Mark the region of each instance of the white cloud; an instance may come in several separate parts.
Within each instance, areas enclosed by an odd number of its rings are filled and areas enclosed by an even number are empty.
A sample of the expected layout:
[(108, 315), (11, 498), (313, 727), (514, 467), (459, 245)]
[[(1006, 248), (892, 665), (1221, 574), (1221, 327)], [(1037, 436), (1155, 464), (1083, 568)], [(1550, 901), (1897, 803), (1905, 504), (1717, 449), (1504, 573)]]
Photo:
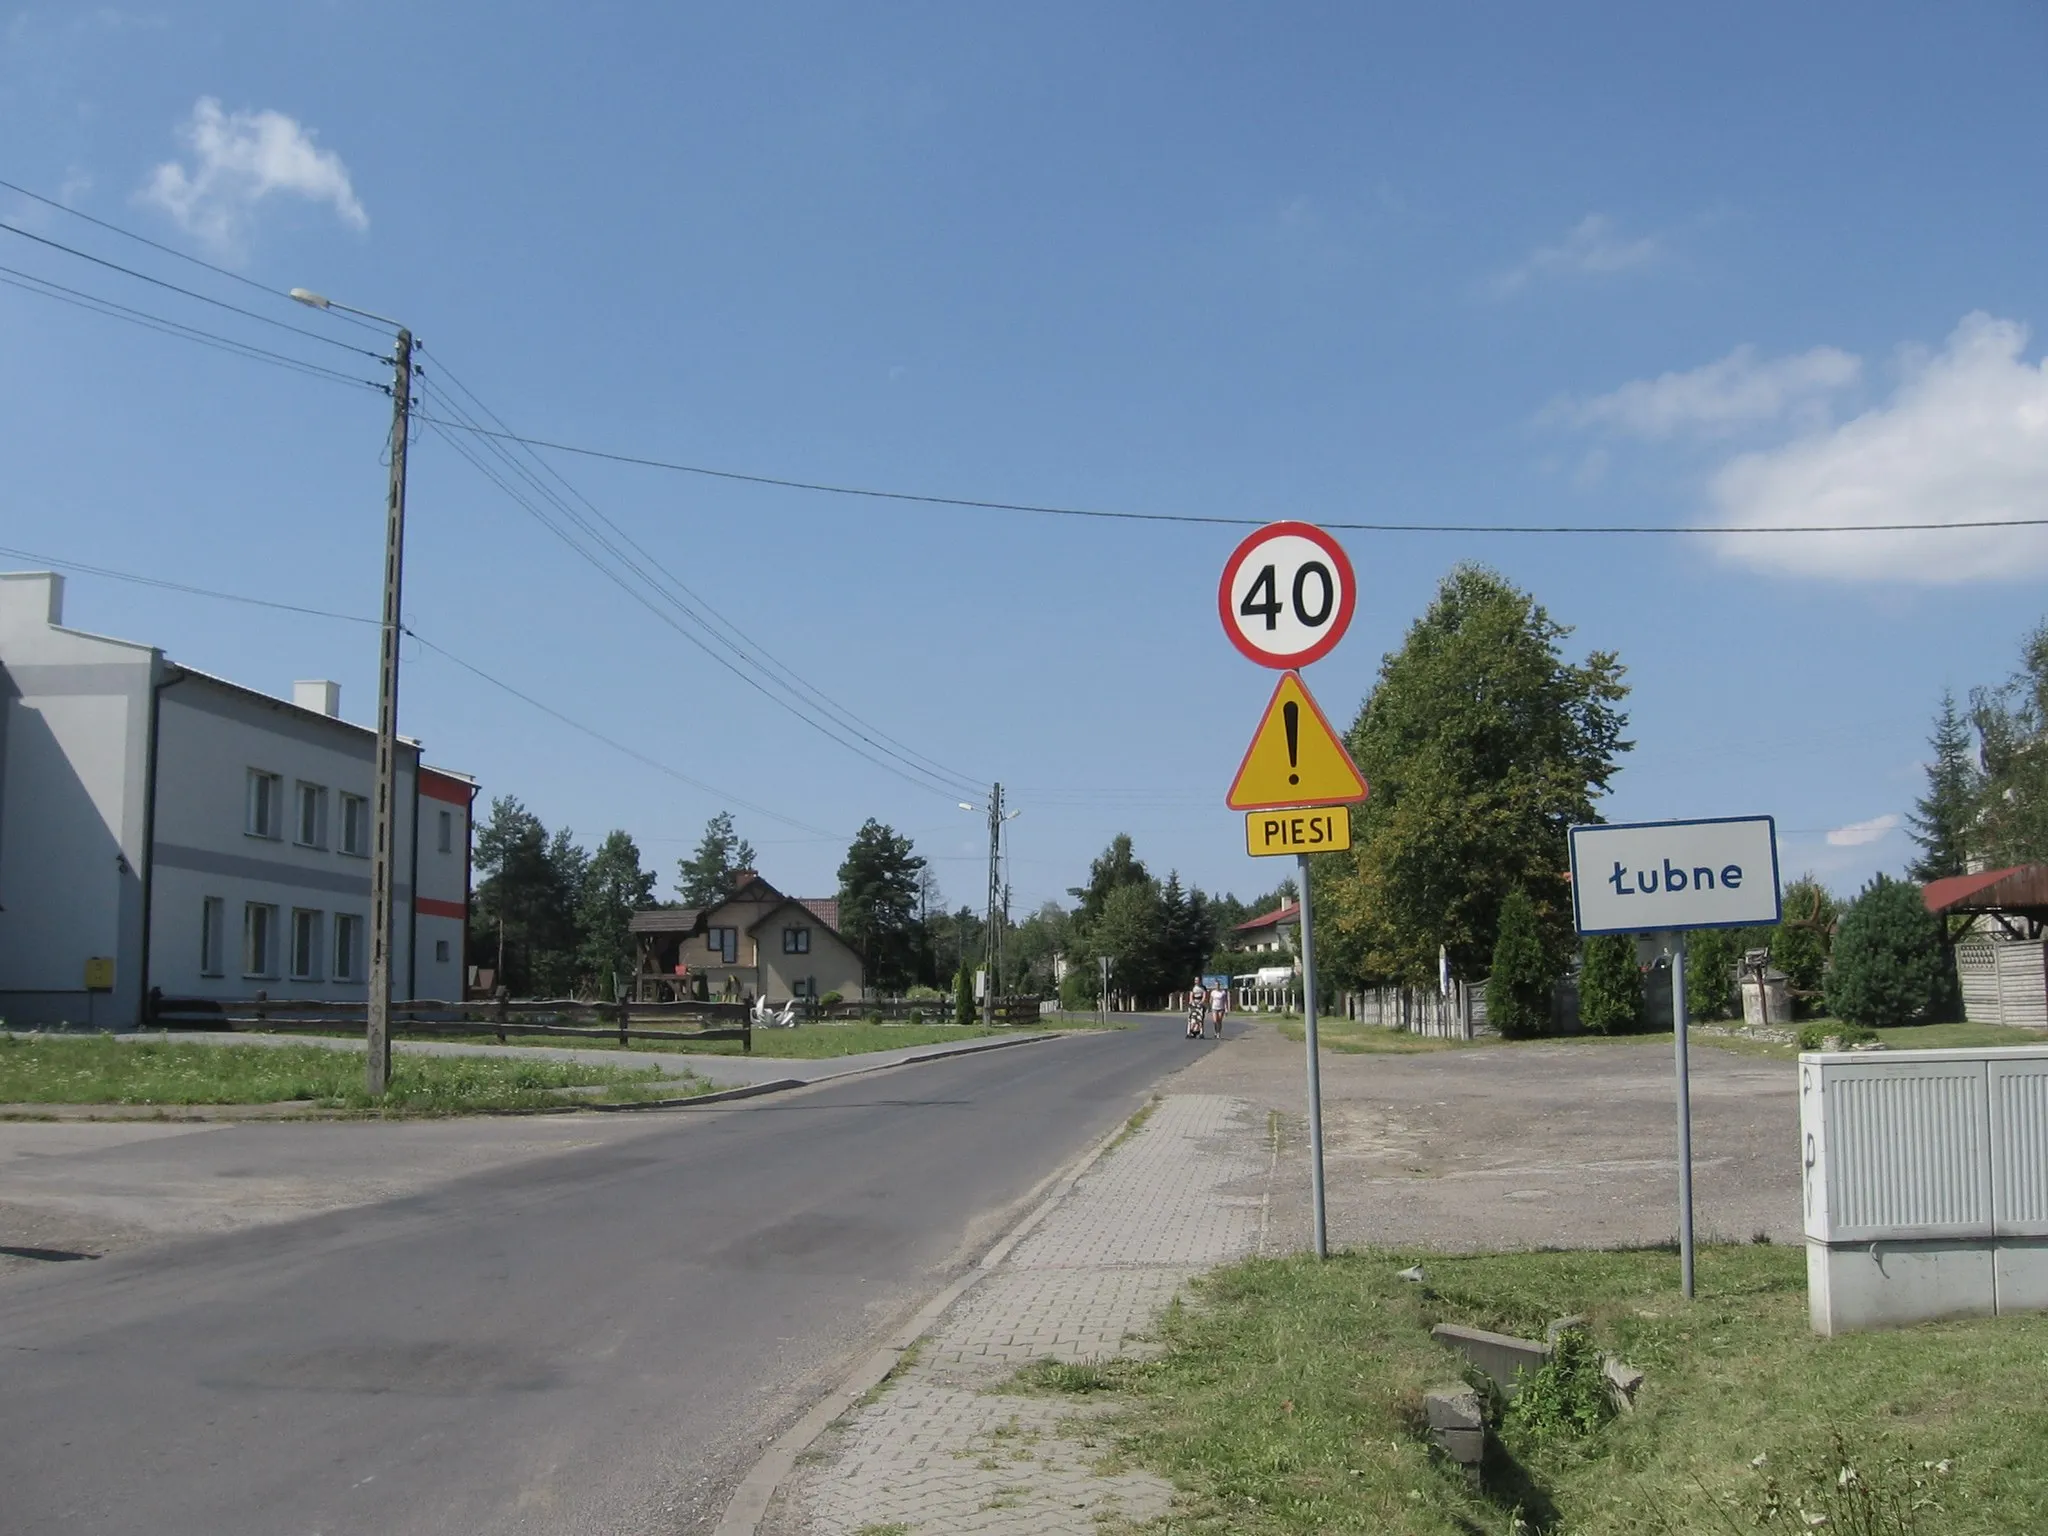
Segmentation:
[(218, 250), (232, 252), (240, 246), (255, 207), (271, 194), (283, 193), (330, 205), (343, 222), (359, 230), (368, 227), (367, 215), (355, 195), (347, 169), (335, 153), (315, 146), (313, 133), (288, 116), (271, 110), (224, 113), (218, 99), (202, 97), (179, 132), (194, 157), (191, 169), (174, 160), (157, 166), (140, 197), (165, 210), (187, 231)]
[[(1709, 490), (1720, 521), (1734, 529), (1910, 522), (1946, 523), (2048, 516), (2048, 370), (2022, 359), (2029, 335), (2024, 325), (1977, 312), (1963, 318), (1940, 353), (1909, 358), (1906, 376), (1889, 402), (1830, 429), (1812, 432), (1776, 449), (1739, 455), (1716, 473)], [(1769, 571), (1851, 579), (1890, 579), (1932, 583), (2024, 578), (2048, 571), (2048, 528), (1945, 529), (1875, 534), (1790, 534), (1721, 540), (1724, 554)]]
[(1626, 239), (1618, 234), (1612, 220), (1598, 213), (1588, 215), (1569, 231), (1561, 243), (1536, 248), (1520, 265), (1498, 275), (1490, 285), (1495, 296), (1504, 298), (1524, 289), (1536, 278), (1562, 276), (1606, 276), (1645, 266), (1663, 254), (1663, 244), (1655, 235)]
[(1609, 393), (1585, 400), (1562, 399), (1544, 410), (1540, 419), (1577, 426), (1607, 428), (1647, 438), (1667, 438), (1682, 432), (1715, 434), (1825, 409), (1826, 397), (1858, 381), (1862, 364), (1856, 356), (1825, 345), (1791, 356), (1759, 361), (1756, 348), (1745, 344), (1719, 360), (1685, 372), (1669, 372), (1653, 379), (1634, 380)]
[(1826, 832), (1826, 841), (1831, 847), (1854, 847), (1878, 841), (1900, 825), (1901, 817), (1892, 812), (1864, 821), (1851, 823)]

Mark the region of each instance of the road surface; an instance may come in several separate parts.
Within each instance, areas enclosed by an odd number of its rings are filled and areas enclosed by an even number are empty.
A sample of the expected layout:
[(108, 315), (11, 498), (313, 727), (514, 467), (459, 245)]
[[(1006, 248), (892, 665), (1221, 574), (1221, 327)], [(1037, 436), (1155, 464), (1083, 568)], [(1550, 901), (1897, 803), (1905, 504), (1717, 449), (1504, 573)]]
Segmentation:
[[(1128, 1116), (1159, 1077), (1205, 1048), (1178, 1039), (1178, 1022), (1155, 1018), (1130, 1031), (1079, 1035), (666, 1118), (642, 1131), (354, 1209), (46, 1267), (0, 1282), (0, 1531), (230, 1536), (240, 1533), (678, 1532), (707, 1528), (758, 1451), (1007, 1224), (1031, 1188)], [(232, 1143), (196, 1135), (123, 1145), (106, 1156), (217, 1158), (231, 1144), (247, 1175), (301, 1152), (312, 1126), (240, 1126)]]

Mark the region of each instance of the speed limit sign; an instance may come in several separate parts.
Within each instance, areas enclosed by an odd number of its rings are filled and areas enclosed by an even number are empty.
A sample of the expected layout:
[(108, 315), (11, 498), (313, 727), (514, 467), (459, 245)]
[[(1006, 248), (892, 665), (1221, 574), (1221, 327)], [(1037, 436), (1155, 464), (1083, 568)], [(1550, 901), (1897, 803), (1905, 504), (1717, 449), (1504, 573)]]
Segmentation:
[(1305, 666), (1323, 657), (1339, 643), (1352, 617), (1357, 593), (1352, 568), (1341, 546), (1325, 530), (1301, 521), (1280, 521), (1261, 528), (1242, 541), (1225, 565), (1218, 593), (1219, 611), (1227, 635), (1243, 654), (1260, 665), (1283, 670)]

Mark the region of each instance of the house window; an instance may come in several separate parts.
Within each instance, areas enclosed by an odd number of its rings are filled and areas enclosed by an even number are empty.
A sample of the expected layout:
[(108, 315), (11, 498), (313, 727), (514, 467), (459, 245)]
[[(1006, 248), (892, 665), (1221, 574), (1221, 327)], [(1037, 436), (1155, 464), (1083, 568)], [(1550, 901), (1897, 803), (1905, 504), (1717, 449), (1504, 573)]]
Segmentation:
[(308, 981), (321, 979), (320, 944), (323, 914), (317, 910), (295, 909), (292, 914), (291, 951), (291, 979)]
[(224, 960), (225, 902), (223, 898), (207, 897), (202, 901), (202, 919), (200, 972), (203, 976), (216, 977), (223, 975)]
[(364, 797), (343, 792), (340, 796), (340, 838), (339, 851), (344, 854), (361, 856), (367, 854), (368, 840), (368, 800)]
[(326, 845), (326, 790), (322, 786), (301, 782), (297, 786), (295, 840), (301, 847), (322, 848)]
[(809, 954), (811, 933), (807, 927), (787, 927), (783, 929), (783, 953), (788, 954)]
[(357, 914), (337, 913), (334, 920), (334, 933), (332, 979), (336, 981), (357, 981), (362, 979), (363, 918)]
[(442, 853), (452, 853), (453, 820), (452, 811), (442, 810), (438, 814), (438, 851)]
[(444, 939), (435, 941), (435, 959), (437, 963), (448, 963), (451, 957), (450, 941)]
[(281, 838), (282, 792), (282, 779), (280, 775), (250, 768), (248, 775), (247, 831), (249, 835), (273, 839)]
[(714, 954), (722, 958), (724, 964), (731, 965), (737, 963), (738, 943), (738, 929), (734, 927), (712, 927), (707, 930), (707, 943)]
[(275, 976), (275, 947), (278, 909), (271, 905), (248, 902), (245, 907), (243, 969), (245, 976), (260, 978)]

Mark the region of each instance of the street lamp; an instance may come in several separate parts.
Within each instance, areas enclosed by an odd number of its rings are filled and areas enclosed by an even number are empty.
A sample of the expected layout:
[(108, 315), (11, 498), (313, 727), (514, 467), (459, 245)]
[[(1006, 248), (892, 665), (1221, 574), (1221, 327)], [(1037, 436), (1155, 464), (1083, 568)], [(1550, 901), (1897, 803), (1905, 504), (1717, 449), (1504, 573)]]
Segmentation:
[(397, 826), (396, 790), (397, 712), (404, 520), (413, 336), (408, 328), (391, 319), (338, 303), (304, 288), (292, 288), (289, 297), (314, 309), (342, 311), (395, 328), (392, 432), (385, 551), (378, 706), (372, 870), (370, 967), (366, 1005), (366, 1088), (371, 1097), (382, 1097), (388, 1085), (390, 1070), (390, 1011), (392, 994), (393, 864)]

